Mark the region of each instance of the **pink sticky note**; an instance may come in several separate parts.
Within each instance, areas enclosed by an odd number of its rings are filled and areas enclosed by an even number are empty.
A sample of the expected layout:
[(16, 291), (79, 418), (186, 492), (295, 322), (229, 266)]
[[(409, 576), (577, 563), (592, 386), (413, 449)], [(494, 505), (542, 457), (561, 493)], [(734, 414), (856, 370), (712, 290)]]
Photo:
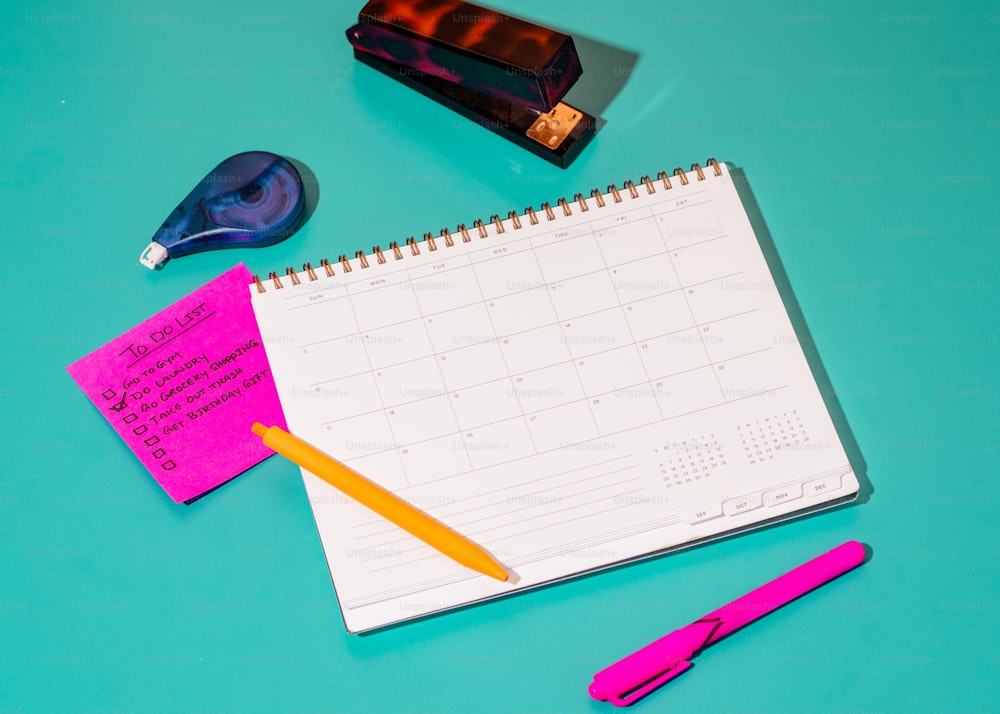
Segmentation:
[(97, 350), (68, 366), (66, 370), (175, 502), (190, 502), (273, 454), (250, 430), (255, 420), (269, 425), (285, 423), (247, 289), (253, 277), (242, 263)]

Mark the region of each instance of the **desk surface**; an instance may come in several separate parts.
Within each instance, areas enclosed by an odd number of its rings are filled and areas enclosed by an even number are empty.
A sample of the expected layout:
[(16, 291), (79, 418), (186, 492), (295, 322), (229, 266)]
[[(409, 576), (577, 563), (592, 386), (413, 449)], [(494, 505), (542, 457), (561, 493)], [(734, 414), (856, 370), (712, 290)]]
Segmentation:
[[(3, 251), (0, 398), (7, 414), (0, 482), (0, 711), (611, 711), (585, 695), (592, 674), (619, 656), (845, 539), (862, 539), (875, 553), (869, 564), (705, 652), (694, 671), (637, 706), (645, 711), (988, 711), (999, 696), (997, 506), (998, 227), (996, 166), (1000, 163), (1000, 22), (995, 3), (855, 2), (814, 9), (794, 3), (641, 3), (620, 11), (605, 0), (579, 0), (565, 7), (509, 0), (501, 8), (576, 35), (586, 74), (569, 99), (604, 116), (608, 124), (568, 171), (555, 168), (353, 60), (344, 32), (362, 4), (247, 2), (234, 11), (186, 0), (163, 4), (140, 1), (93, 10), (58, 1), (6, 14), (0, 26), (0, 235)], [(743, 167), (830, 381), (871, 494), (856, 506), (365, 637), (345, 635), (303, 489), (293, 466), (273, 458), (189, 507), (172, 504), (65, 373), (64, 366), (242, 260), (256, 273), (393, 241), (712, 157)], [(318, 209), (299, 235), (276, 247), (188, 256), (153, 274), (138, 266), (137, 255), (175, 204), (218, 159), (252, 148), (278, 152), (308, 164), (321, 185)]]

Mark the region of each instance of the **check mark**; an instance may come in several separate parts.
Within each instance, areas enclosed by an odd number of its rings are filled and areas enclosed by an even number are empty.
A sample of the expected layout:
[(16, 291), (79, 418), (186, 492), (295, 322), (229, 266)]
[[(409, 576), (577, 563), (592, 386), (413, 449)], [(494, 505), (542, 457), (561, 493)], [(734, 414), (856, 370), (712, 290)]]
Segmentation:
[(126, 407), (127, 394), (123, 394), (123, 395), (120, 401), (114, 404), (110, 405), (110, 409), (115, 412), (119, 412), (123, 411)]

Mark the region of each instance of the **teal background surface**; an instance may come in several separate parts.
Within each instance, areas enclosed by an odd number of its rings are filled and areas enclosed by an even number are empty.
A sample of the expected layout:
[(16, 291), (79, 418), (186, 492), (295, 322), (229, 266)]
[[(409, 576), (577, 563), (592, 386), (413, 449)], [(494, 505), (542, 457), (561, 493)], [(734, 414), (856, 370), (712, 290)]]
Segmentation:
[[(998, 399), (1000, 227), (1000, 9), (995, 2), (643, 2), (502, 0), (497, 8), (572, 33), (586, 73), (568, 99), (608, 120), (602, 132), (567, 171), (555, 168), (355, 61), (344, 36), (362, 2), (240, 2), (41, 2), (0, 10), (0, 409), (0, 712), (610, 712), (585, 694), (594, 671), (843, 540), (860, 539), (874, 551), (868, 564), (704, 652), (691, 672), (634, 707), (638, 712), (996, 712), (1000, 695)], [(172, 503), (68, 377), (65, 366), (242, 260), (257, 274), (437, 230), (711, 158), (743, 168), (829, 381), (853, 457), (871, 487), (856, 506), (367, 636), (345, 634), (301, 481), (291, 464), (273, 458), (189, 507)], [(276, 247), (186, 256), (154, 274), (138, 266), (137, 257), (165, 216), (216, 162), (242, 150), (272, 150), (306, 163), (322, 191), (316, 212), (301, 233)]]

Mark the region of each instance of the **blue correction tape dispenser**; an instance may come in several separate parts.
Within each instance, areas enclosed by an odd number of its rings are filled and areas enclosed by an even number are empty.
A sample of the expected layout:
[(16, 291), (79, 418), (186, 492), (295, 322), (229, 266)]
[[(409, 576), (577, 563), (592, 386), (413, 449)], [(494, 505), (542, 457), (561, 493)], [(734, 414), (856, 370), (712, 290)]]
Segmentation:
[(161, 267), (167, 260), (198, 252), (226, 248), (270, 246), (287, 238), (299, 228), (304, 215), (305, 199), (301, 177), (297, 169), (286, 159), (268, 152), (244, 152), (226, 159), (213, 169), (170, 214), (141, 255), (140, 262), (151, 270)]

